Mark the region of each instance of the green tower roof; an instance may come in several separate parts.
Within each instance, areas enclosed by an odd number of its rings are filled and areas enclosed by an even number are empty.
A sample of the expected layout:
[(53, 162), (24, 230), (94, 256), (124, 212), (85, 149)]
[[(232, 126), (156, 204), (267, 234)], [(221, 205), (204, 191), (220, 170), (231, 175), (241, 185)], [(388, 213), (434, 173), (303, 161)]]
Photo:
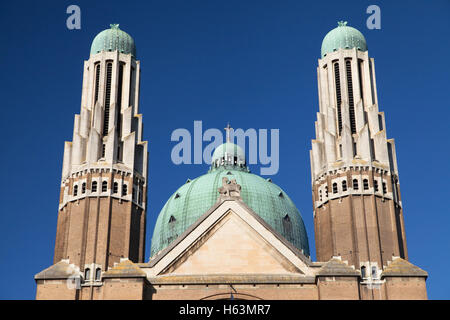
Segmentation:
[(109, 29), (104, 30), (97, 35), (92, 42), (90, 54), (94, 54), (98, 53), (102, 51), (118, 51), (125, 54), (130, 54), (134, 57), (136, 57), (136, 49), (134, 41), (132, 37), (127, 33), (119, 29), (119, 24), (111, 24)]
[[(151, 243), (151, 257), (166, 247), (193, 224), (196, 220), (216, 203), (219, 195), (218, 190), (222, 185), (222, 178), (226, 176), (229, 180), (236, 179), (237, 183), (241, 185), (241, 196), (244, 202), (267, 223), (296, 247), (303, 251), (305, 255), (309, 256), (309, 245), (305, 226), (299, 211), (285, 192), (277, 185), (257, 175), (250, 173), (245, 163), (245, 155), (242, 149), (234, 144), (228, 142), (215, 149), (211, 168), (208, 173), (193, 180), (189, 180), (176, 191), (165, 204), (158, 217), (155, 226)], [(236, 151), (238, 160), (228, 157), (229, 153), (223, 150)]]
[(356, 29), (352, 27), (348, 26), (346, 21), (339, 21), (337, 27), (329, 32), (324, 38), (322, 43), (321, 52), (321, 58), (325, 57), (329, 53), (335, 51), (339, 49), (349, 49), (356, 48), (362, 51), (367, 51), (367, 46), (366, 41), (362, 33)]

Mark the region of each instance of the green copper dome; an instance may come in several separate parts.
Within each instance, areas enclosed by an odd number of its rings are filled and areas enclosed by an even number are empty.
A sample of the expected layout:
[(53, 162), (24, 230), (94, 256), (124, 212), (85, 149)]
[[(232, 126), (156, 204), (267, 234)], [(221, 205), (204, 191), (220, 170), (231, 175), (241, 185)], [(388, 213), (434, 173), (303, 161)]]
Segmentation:
[(331, 52), (337, 51), (339, 49), (349, 49), (356, 48), (362, 51), (367, 51), (367, 46), (366, 41), (362, 33), (356, 29), (352, 27), (347, 26), (347, 21), (339, 21), (337, 27), (329, 32), (324, 38), (322, 43), (321, 52), (322, 59), (327, 54)]
[(119, 24), (111, 24), (109, 29), (104, 30), (97, 35), (92, 42), (90, 54), (96, 54), (102, 51), (115, 51), (117, 50), (122, 53), (127, 54), (131, 53), (133, 57), (136, 57), (136, 49), (133, 38), (128, 34), (120, 29), (119, 28)]
[[(303, 251), (305, 255), (309, 256), (309, 245), (305, 226), (299, 211), (286, 193), (269, 179), (265, 179), (257, 175), (250, 173), (245, 163), (245, 155), (242, 149), (234, 144), (228, 142), (215, 149), (211, 168), (208, 173), (193, 180), (189, 180), (176, 191), (165, 204), (157, 219), (151, 243), (151, 257), (167, 246), (187, 229), (202, 215), (216, 203), (219, 196), (218, 188), (222, 187), (222, 178), (226, 177), (230, 180), (234, 179), (241, 187), (241, 197), (246, 204), (267, 223), (296, 247)], [(235, 157), (229, 157), (230, 153), (224, 150), (234, 152)]]

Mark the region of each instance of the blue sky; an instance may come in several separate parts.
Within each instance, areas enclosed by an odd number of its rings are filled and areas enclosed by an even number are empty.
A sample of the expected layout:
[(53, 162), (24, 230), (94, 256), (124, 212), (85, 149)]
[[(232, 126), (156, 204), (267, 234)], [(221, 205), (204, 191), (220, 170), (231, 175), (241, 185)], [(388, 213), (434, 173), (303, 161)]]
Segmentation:
[[(309, 156), (310, 140), (314, 138), (314, 123), (318, 109), (316, 69), (322, 39), (338, 20), (346, 20), (366, 36), (370, 57), (375, 57), (379, 108), (385, 112), (388, 138), (395, 137), (410, 261), (429, 272), (427, 284), (429, 297), (433, 299), (450, 299), (448, 269), (450, 261), (448, 185), (450, 93), (449, 84), (450, 64), (446, 61), (450, 50), (450, 1), (310, 1), (239, 0), (143, 1), (7, 1), (0, 4), (0, 26), (2, 40), (0, 82), (1, 94), (0, 141), (2, 177), (0, 191), (2, 202), (0, 217), (0, 274), (4, 275), (0, 287), (0, 299), (33, 299), (35, 294), (33, 275), (52, 264), (64, 141), (72, 140), (74, 114), (80, 111), (83, 60), (88, 60), (91, 41), (97, 33), (115, 23), (134, 37), (141, 66), (140, 108), (144, 121), (144, 138), (149, 141), (149, 197), (146, 260), (149, 256), (153, 225), (160, 210), (171, 194), (189, 178), (194, 178), (206, 172), (207, 165), (173, 165), (169, 155), (174, 144), (169, 138), (174, 129), (183, 128), (193, 131), (194, 120), (202, 120), (204, 128), (223, 128), (228, 121), (236, 128), (280, 128), (280, 170), (272, 179), (288, 193), (301, 212), (307, 228), (313, 260), (315, 255)], [(375, 3), (381, 7), (381, 30), (366, 29), (366, 7)], [(81, 30), (68, 30), (66, 8), (73, 3), (81, 7)], [(258, 166), (253, 166), (251, 171), (259, 173)]]

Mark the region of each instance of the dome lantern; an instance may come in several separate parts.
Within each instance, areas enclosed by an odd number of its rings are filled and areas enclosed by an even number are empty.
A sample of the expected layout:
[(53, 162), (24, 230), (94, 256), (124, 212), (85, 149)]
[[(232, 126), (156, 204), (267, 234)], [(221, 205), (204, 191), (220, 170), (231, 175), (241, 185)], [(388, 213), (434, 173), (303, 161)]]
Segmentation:
[(246, 164), (246, 159), (244, 150), (239, 146), (231, 142), (230, 133), (232, 129), (229, 124), (225, 127), (226, 135), (226, 142), (216, 148), (213, 154), (212, 158), (210, 172), (218, 168), (227, 168), (249, 172), (249, 170)]

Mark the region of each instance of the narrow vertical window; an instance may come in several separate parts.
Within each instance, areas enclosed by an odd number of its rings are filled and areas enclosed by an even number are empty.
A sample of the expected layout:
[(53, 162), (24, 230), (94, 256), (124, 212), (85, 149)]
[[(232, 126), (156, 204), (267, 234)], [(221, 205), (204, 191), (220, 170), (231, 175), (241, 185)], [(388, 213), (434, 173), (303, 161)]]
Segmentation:
[(102, 144), (102, 153), (101, 157), (104, 158), (105, 158), (106, 149), (106, 145), (104, 144)]
[(111, 98), (111, 90), (112, 70), (112, 62), (108, 62), (106, 66), (106, 82), (105, 105), (104, 118), (103, 135), (107, 135), (108, 134), (109, 124), (109, 118)]
[(82, 184), (82, 194), (85, 194), (86, 190), (86, 184), (84, 181)]
[(363, 182), (363, 186), (364, 190), (368, 190), (369, 188), (369, 184), (367, 179), (364, 179)]
[(102, 184), (102, 192), (106, 192), (107, 190), (107, 181), (103, 181)]
[(351, 60), (347, 59), (345, 62), (346, 66), (347, 85), (347, 89), (349, 102), (349, 110), (350, 120), (351, 132), (352, 134), (356, 133), (356, 125), (355, 112), (354, 105), (353, 86), (352, 79), (351, 64)]
[(338, 190), (337, 183), (333, 183), (332, 188), (333, 188), (333, 192), (334, 194), (338, 193)]
[(77, 196), (78, 192), (78, 185), (75, 185), (73, 191), (73, 196)]
[(127, 194), (127, 184), (123, 184), (122, 187), (122, 196), (128, 195)]
[(363, 279), (367, 277), (366, 268), (367, 267), (363, 266), (361, 268), (361, 276)]
[(93, 181), (92, 183), (91, 190), (93, 192), (97, 192), (97, 181)]
[(363, 100), (363, 71), (362, 73), (363, 67), (363, 60), (359, 60), (358, 63), (358, 67), (359, 83), (359, 87), (361, 100)]
[(86, 268), (88, 269), (85, 269), (85, 275), (84, 273), (85, 279), (86, 280), (90, 280), (90, 268)]
[(98, 268), (97, 267), (95, 275), (95, 279), (96, 281), (100, 281), (101, 275), (101, 270), (102, 269)]
[(95, 104), (98, 100), (99, 93), (100, 75), (100, 65), (98, 62), (95, 67), (95, 92), (94, 96), (95, 96), (94, 102)]
[(374, 83), (373, 77), (372, 62), (373, 61), (369, 60), (369, 70), (370, 80), (371, 90), (372, 100), (372, 104), (375, 104), (375, 97), (374, 86), (373, 81)]
[(138, 194), (138, 203), (141, 204), (142, 204), (142, 199), (143, 201), (142, 196), (142, 189), (143, 188), (139, 187)]
[(376, 160), (374, 159), (376, 159), (375, 155), (375, 151), (374, 140), (372, 139), (370, 139), (370, 151), (372, 159)]
[(357, 179), (353, 179), (353, 188), (354, 190), (358, 190), (359, 186), (358, 185), (358, 180)]
[(382, 182), (382, 185), (383, 193), (387, 193), (387, 187), (386, 182)]
[(129, 100), (129, 104), (130, 106), (134, 106), (135, 88), (135, 68), (133, 67), (131, 67), (130, 83)]
[(319, 200), (321, 203), (322, 199), (322, 190), (319, 190)]
[(344, 192), (347, 191), (347, 184), (346, 180), (343, 180), (342, 183), (342, 189)]
[(378, 115), (379, 130), (381, 130), (379, 131), (383, 130), (383, 119), (381, 115)]
[(372, 268), (372, 278), (377, 278), (377, 268), (378, 267), (374, 266)]
[(328, 198), (328, 188), (329, 187), (325, 186), (325, 197)]
[(121, 129), (122, 121), (122, 112), (121, 114), (122, 97), (123, 77), (124, 63), (120, 63), (119, 68), (118, 92), (117, 97), (116, 118), (117, 124), (116, 123), (117, 132), (119, 139), (119, 141), (117, 149), (117, 160), (121, 161), (122, 159), (122, 150), (121, 146), (122, 128)]
[(336, 101), (337, 105), (336, 106), (337, 110), (338, 130), (339, 135), (341, 134), (342, 128), (341, 106), (341, 93), (340, 80), (339, 65), (340, 64), (336, 63), (334, 65), (335, 77), (336, 97)]
[(374, 189), (376, 193), (377, 192), (379, 191), (378, 185), (378, 181), (376, 180), (373, 181), (374, 185)]
[(284, 234), (287, 239), (290, 240), (292, 239), (292, 225), (291, 220), (288, 214), (286, 214), (282, 221)]
[(114, 194), (118, 193), (118, 183), (116, 182), (114, 182), (113, 187), (113, 192)]

